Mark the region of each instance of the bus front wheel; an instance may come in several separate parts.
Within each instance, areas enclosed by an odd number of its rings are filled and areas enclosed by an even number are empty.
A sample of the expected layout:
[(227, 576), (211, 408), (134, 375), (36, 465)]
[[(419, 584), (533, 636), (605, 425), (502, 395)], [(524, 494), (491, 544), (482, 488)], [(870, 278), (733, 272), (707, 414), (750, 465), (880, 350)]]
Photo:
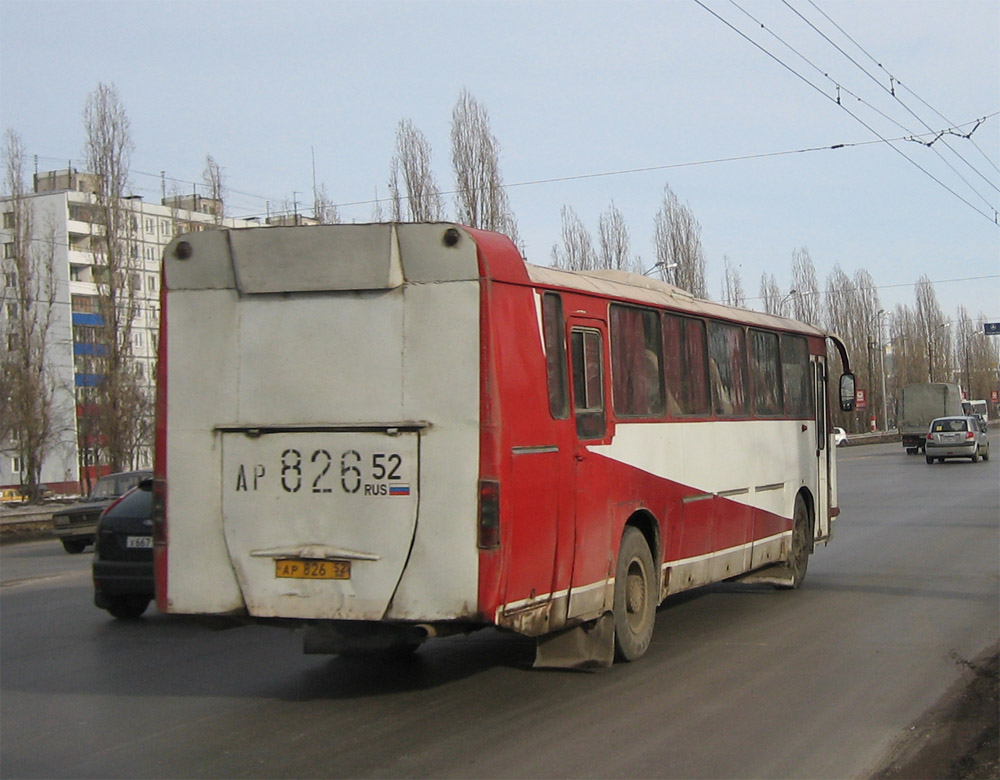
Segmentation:
[(632, 661), (641, 657), (646, 651), (651, 641), (657, 603), (658, 582), (651, 552), (644, 536), (638, 529), (630, 526), (625, 529), (617, 562), (614, 596), (615, 650), (616, 658), (621, 661)]

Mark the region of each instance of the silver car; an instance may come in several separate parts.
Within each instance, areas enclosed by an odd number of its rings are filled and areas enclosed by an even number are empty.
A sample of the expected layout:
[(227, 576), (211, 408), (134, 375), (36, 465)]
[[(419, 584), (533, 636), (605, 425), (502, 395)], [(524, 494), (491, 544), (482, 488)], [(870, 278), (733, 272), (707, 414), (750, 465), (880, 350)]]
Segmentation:
[(989, 461), (989, 442), (987, 436), (987, 425), (977, 416), (954, 416), (938, 418), (931, 422), (925, 445), (926, 462), (931, 465), (935, 460), (942, 461), (949, 458), (970, 458), (975, 464), (981, 456), (984, 461)]

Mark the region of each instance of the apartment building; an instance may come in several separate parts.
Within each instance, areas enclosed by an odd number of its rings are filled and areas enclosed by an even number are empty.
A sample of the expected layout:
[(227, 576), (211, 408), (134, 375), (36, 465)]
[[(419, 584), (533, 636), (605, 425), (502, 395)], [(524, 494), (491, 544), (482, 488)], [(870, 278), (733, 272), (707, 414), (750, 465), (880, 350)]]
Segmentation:
[[(80, 449), (86, 446), (85, 436), (81, 436), (86, 390), (97, 386), (103, 379), (92, 367), (96, 348), (95, 331), (103, 322), (97, 303), (101, 269), (95, 254), (103, 240), (103, 228), (96, 222), (95, 176), (70, 169), (35, 174), (33, 192), (25, 198), (31, 214), (33, 243), (42, 254), (55, 282), (56, 295), (48, 351), (56, 379), (55, 424), (58, 441), (43, 465), (41, 481), (56, 493), (75, 493), (80, 491), (81, 465), (93, 475), (101, 466), (89, 467), (93, 459)], [(151, 399), (154, 392), (156, 351), (158, 340), (161, 257), (166, 245), (177, 234), (221, 227), (257, 226), (255, 221), (223, 217), (222, 202), (194, 194), (164, 198), (160, 203), (148, 203), (138, 196), (126, 198), (123, 204), (131, 216), (129, 250), (132, 254), (135, 313), (132, 323), (132, 348), (137, 370)], [(13, 294), (17, 278), (9, 261), (13, 252), (13, 212), (11, 198), (0, 198), (0, 245), (3, 249), (0, 267), (0, 349), (10, 349), (11, 323), (18, 310)], [(15, 440), (0, 441), (0, 486), (19, 486), (22, 469)], [(151, 451), (141, 453), (137, 466), (150, 466)]]

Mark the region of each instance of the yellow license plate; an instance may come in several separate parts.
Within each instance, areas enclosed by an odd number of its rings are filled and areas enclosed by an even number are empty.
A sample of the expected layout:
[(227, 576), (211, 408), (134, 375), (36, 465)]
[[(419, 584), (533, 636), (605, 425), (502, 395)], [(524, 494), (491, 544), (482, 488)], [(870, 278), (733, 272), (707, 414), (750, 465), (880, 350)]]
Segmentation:
[(311, 579), (326, 579), (345, 580), (350, 579), (351, 567), (351, 561), (346, 561), (287, 559), (278, 559), (276, 563), (275, 577), (280, 578)]

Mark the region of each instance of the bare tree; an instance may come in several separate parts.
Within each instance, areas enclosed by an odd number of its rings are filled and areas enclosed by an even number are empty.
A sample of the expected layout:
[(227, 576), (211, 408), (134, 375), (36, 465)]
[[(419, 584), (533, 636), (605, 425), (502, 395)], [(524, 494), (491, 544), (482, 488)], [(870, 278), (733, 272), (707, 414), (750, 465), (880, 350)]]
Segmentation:
[(864, 416), (877, 419), (882, 416), (883, 405), (882, 400), (881, 361), (879, 355), (881, 344), (879, 313), (881, 309), (880, 300), (875, 282), (868, 269), (860, 269), (855, 274), (853, 281), (853, 300), (851, 313), (852, 329), (852, 338), (855, 348), (861, 347), (861, 351), (855, 353), (858, 357), (865, 355), (865, 365), (856, 367), (858, 386), (867, 390), (868, 408)]
[(820, 292), (814, 264), (806, 247), (802, 247), (793, 251), (792, 260), (792, 288), (794, 292), (792, 296), (793, 310), (792, 316), (797, 320), (811, 324), (819, 325), (821, 316), (821, 307)]
[(974, 343), (978, 328), (976, 323), (970, 318), (967, 310), (964, 306), (960, 306), (957, 315), (954, 345), (955, 349), (954, 362), (961, 380), (962, 387), (969, 392), (969, 399), (982, 397), (973, 393), (972, 372), (972, 358), (975, 351)]
[(622, 213), (612, 201), (607, 211), (600, 216), (598, 228), (599, 242), (599, 265), (604, 268), (641, 273), (634, 258), (630, 258), (630, 235)]
[(98, 293), (96, 303), (101, 322), (97, 330), (97, 345), (90, 359), (94, 386), (81, 389), (80, 405), (93, 417), (93, 430), (81, 429), (89, 439), (80, 443), (85, 465), (97, 465), (103, 448), (105, 464), (115, 471), (122, 470), (135, 462), (137, 453), (134, 431), (144, 428), (151, 411), (151, 404), (143, 390), (144, 383), (133, 358), (133, 327), (139, 312), (136, 289), (140, 281), (135, 217), (126, 202), (131, 154), (134, 148), (130, 131), (130, 123), (115, 86), (101, 83), (86, 99), (83, 114), (86, 137), (84, 152), (88, 168), (98, 178), (94, 196), (97, 233), (91, 240), (95, 263), (94, 274)]
[(994, 340), (986, 336), (984, 329), (986, 319), (981, 313), (977, 320), (972, 318), (964, 306), (959, 306), (955, 330), (954, 346), (955, 350), (954, 359), (955, 372), (962, 386), (968, 393), (970, 399), (981, 399), (988, 398), (991, 391), (997, 388), (997, 370), (1000, 354)]
[(389, 194), (389, 209), (392, 222), (403, 222), (403, 203), (402, 186), (400, 180), (400, 167), (398, 158), (394, 157), (391, 162), (390, 167), (390, 175), (387, 183)]
[(414, 222), (437, 221), (443, 219), (443, 208), (440, 192), (431, 169), (431, 147), (425, 136), (408, 119), (400, 120), (396, 133), (396, 153), (392, 161), (391, 185), (399, 191), (399, 176), (402, 175), (402, 185), (406, 194), (400, 193), (400, 199), (405, 200), (409, 220)]
[(552, 265), (558, 268), (576, 271), (592, 270), (599, 267), (598, 256), (594, 249), (591, 236), (573, 209), (568, 206), (563, 206), (561, 211), (562, 217), (562, 245), (554, 245), (552, 249)]
[(769, 314), (780, 315), (783, 301), (783, 294), (774, 275), (764, 272), (761, 277), (760, 286), (760, 296), (765, 313)]
[(948, 377), (949, 359), (951, 353), (949, 325), (937, 301), (932, 281), (924, 274), (918, 280), (916, 287), (916, 304), (915, 315), (920, 334), (926, 346), (927, 368), (927, 382), (945, 381)]
[(846, 339), (851, 328), (851, 307), (853, 303), (853, 284), (850, 278), (843, 270), (838, 263), (828, 277), (826, 282), (825, 309), (824, 319), (828, 330)]
[[(371, 221), (375, 223), (381, 223), (387, 221), (384, 204), (384, 199), (379, 197), (377, 185), (375, 191), (374, 198), (372, 202), (372, 210)], [(395, 221), (399, 221), (397, 218)]]
[(210, 153), (208, 153), (202, 175), (205, 188), (208, 197), (217, 202), (214, 206), (213, 211), (216, 225), (220, 225), (224, 222), (225, 210), (224, 202), (227, 192), (223, 170)]
[(698, 298), (708, 298), (705, 274), (705, 260), (700, 238), (701, 227), (688, 206), (681, 205), (669, 185), (665, 185), (663, 200), (654, 220), (654, 240), (656, 247), (657, 266), (662, 279), (690, 292)]
[(314, 218), (321, 224), (335, 224), (340, 223), (341, 219), (338, 209), (327, 193), (325, 184), (320, 184), (314, 188), (313, 214)]
[(970, 399), (988, 399), (990, 392), (998, 387), (998, 374), (997, 369), (1000, 364), (1000, 345), (996, 344), (996, 339), (986, 336), (984, 329), (986, 318), (981, 313), (977, 320), (970, 317), (964, 307), (960, 307), (958, 325), (956, 330), (955, 361), (963, 378), (963, 387), (968, 391)]
[(722, 291), (722, 302), (728, 305), (738, 307), (746, 307), (746, 297), (744, 291), (740, 274), (738, 268), (734, 267), (728, 257), (724, 255), (724, 273)]
[[(827, 329), (840, 337), (847, 349), (848, 354), (854, 356), (855, 369), (859, 388), (868, 389), (870, 383), (868, 374), (864, 373), (865, 367), (856, 364), (867, 351), (866, 336), (864, 324), (856, 313), (861, 304), (858, 292), (858, 286), (837, 263), (827, 279), (826, 286), (826, 317)], [(836, 423), (851, 432), (860, 432), (864, 430), (863, 415), (860, 411), (845, 413), (835, 410)]]
[(500, 145), (490, 129), (488, 111), (464, 88), (452, 112), (451, 141), (452, 164), (456, 181), (458, 221), (468, 225), (504, 233), (517, 245), (521, 244), (516, 221), (503, 182), (499, 165)]
[(10, 240), (2, 263), (3, 311), (0, 321), (3, 325), (0, 335), (0, 445), (11, 441), (11, 451), (19, 461), (22, 486), (29, 499), (38, 498), (42, 468), (46, 457), (57, 444), (60, 431), (55, 402), (56, 374), (51, 362), (52, 330), (57, 284), (52, 268), (55, 251), (55, 225), (38, 231), (25, 182), (23, 142), (14, 131), (8, 130), (4, 137), (5, 190), (9, 198), (4, 228), (10, 232)]
[[(897, 388), (907, 384), (919, 383), (927, 381), (927, 366), (926, 341), (921, 335), (915, 312), (912, 308), (904, 304), (898, 304), (893, 314), (890, 329), (890, 341), (892, 348), (892, 375), (893, 383)], [(894, 392), (893, 399), (899, 394)]]

